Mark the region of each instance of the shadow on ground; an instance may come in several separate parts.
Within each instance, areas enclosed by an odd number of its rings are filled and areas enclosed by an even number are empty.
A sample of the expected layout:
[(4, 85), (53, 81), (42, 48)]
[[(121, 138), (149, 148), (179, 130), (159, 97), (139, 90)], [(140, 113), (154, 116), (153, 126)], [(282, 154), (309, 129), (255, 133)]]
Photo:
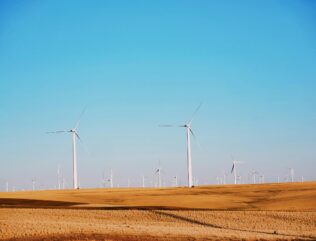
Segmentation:
[(176, 214), (161, 210), (151, 210), (151, 212), (160, 215), (186, 222), (196, 225), (200, 225), (206, 227), (216, 228), (225, 230), (238, 231), (254, 233), (281, 236), (285, 238), (291, 238), (291, 240), (315, 240), (316, 237), (290, 235), (273, 232), (269, 232), (254, 230), (250, 230), (234, 228), (230, 228), (216, 225), (197, 220), (182, 216)]
[(0, 198), (0, 207), (15, 207), (28, 208), (26, 207), (34, 208), (57, 207), (61, 208), (66, 207), (70, 207), (75, 205), (84, 204), (82, 203), (71, 202), (57, 201), (45, 200), (25, 199), (5, 198)]

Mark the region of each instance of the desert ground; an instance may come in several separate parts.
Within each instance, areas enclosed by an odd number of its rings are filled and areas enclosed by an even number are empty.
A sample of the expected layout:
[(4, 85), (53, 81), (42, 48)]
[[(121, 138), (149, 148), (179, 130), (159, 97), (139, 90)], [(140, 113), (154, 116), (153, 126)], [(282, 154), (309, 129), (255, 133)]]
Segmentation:
[(292, 183), (270, 184), (201, 186), (190, 189), (186, 188), (137, 188), (58, 190), (18, 192), (0, 192), (0, 240), (117, 240), (217, 240), (316, 240), (316, 182), (305, 182), (303, 183)]

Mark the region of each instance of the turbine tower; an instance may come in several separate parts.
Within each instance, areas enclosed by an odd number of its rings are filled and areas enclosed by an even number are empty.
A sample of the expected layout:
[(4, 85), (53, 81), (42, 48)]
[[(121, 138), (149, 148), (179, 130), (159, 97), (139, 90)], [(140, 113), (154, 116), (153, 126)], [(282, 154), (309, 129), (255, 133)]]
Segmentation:
[(73, 128), (69, 130), (63, 130), (59, 131), (47, 132), (48, 134), (53, 133), (57, 134), (60, 133), (71, 133), (72, 137), (72, 141), (73, 159), (73, 189), (79, 189), (78, 183), (77, 166), (77, 156), (76, 145), (76, 141), (77, 137), (81, 142), (81, 139), (79, 135), (78, 134), (77, 130), (79, 126), (81, 118), (82, 117), (84, 113), (86, 108), (84, 108), (74, 128)]
[[(201, 102), (200, 104), (196, 109), (192, 116), (190, 121), (183, 125), (179, 125), (178, 127), (182, 127), (186, 128), (187, 146), (187, 170), (188, 186), (190, 189), (193, 185), (192, 168), (191, 145), (191, 139), (190, 141), (191, 133), (193, 137), (196, 138), (191, 126), (192, 122), (193, 119), (196, 114), (200, 108), (202, 104)], [(174, 127), (174, 125), (160, 125), (160, 127)]]

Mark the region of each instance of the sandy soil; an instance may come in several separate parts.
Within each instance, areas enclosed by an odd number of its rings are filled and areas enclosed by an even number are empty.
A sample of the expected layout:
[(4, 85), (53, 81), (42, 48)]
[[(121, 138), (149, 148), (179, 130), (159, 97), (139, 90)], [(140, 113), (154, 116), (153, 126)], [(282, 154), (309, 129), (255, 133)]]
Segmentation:
[(83, 190), (23, 192), (15, 193), (0, 193), (0, 240), (143, 240), (268, 240), (316, 240), (316, 182), (310, 183), (222, 186), (197, 187), (191, 190), (184, 188), (162, 189), (91, 189)]

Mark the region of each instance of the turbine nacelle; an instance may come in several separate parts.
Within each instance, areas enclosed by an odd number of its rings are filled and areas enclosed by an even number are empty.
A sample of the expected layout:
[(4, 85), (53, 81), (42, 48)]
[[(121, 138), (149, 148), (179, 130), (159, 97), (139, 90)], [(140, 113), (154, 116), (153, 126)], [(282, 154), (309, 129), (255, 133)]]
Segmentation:
[(183, 125), (179, 126), (179, 127), (183, 127), (191, 129), (191, 124), (187, 124)]

